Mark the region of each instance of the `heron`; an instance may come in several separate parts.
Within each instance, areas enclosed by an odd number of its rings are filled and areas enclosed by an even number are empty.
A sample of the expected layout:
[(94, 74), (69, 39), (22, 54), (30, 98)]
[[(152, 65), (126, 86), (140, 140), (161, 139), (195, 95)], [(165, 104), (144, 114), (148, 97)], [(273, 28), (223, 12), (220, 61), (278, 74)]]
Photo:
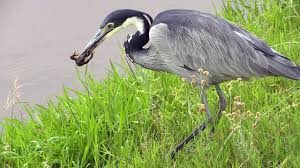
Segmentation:
[[(164, 11), (158, 14), (154, 19), (148, 14), (141, 11), (129, 9), (121, 9), (112, 12), (106, 17), (99, 27), (99, 29), (93, 37), (88, 43), (81, 54), (71, 56), (78, 66), (86, 65), (92, 58), (96, 47), (116, 33), (125, 28), (132, 25), (136, 27), (136, 33), (128, 35), (124, 43), (124, 47), (126, 55), (132, 62), (150, 70), (169, 72), (175, 74), (189, 82), (193, 82), (199, 87), (201, 100), (204, 105), (206, 113), (206, 120), (202, 123), (188, 136), (175, 147), (171, 154), (172, 158), (188, 143), (198, 135), (206, 128), (208, 124), (212, 125), (211, 131), (213, 132), (216, 124), (218, 123), (227, 104), (225, 96), (219, 84), (226, 81), (235, 80), (239, 78), (244, 79), (248, 79), (254, 77), (280, 76), (296, 80), (300, 80), (300, 67), (291, 60), (273, 49), (265, 42), (249, 32), (229, 21), (217, 16), (193, 10), (175, 9)], [(211, 86), (215, 87), (219, 100), (219, 107), (214, 120), (209, 109), (206, 92)]]

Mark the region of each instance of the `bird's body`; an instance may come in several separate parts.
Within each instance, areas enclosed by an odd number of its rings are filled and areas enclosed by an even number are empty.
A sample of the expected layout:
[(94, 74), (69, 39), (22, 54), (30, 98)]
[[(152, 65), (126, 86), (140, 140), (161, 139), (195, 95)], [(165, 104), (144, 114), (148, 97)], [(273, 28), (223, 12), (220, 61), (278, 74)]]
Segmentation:
[[(115, 11), (108, 15), (101, 25), (100, 29), (86, 47), (84, 51), (78, 58), (72, 57), (76, 62), (80, 66), (89, 62), (93, 55), (93, 50), (103, 41), (123, 28), (131, 25), (135, 25), (137, 29), (136, 33), (128, 36), (124, 44), (126, 54), (133, 62), (151, 70), (164, 71), (175, 74), (189, 81), (194, 81), (199, 87), (201, 91), (201, 98), (204, 105), (209, 123), (213, 125), (217, 123), (226, 107), (226, 99), (221, 89), (218, 84), (222, 82), (239, 78), (248, 79), (252, 77), (277, 76), (281, 76), (296, 80), (300, 80), (300, 67), (290, 60), (278, 53), (261, 40), (248, 32), (230, 22), (218, 17), (208, 14), (190, 10), (169, 10), (161, 13), (153, 20), (150, 15), (140, 11), (124, 9)], [(206, 90), (210, 85), (215, 85), (217, 93), (219, 97), (219, 110), (214, 123), (210, 113), (206, 95)], [(178, 145), (172, 155), (172, 157), (187, 143), (206, 128), (206, 121), (189, 136)]]
[[(242, 29), (227, 21), (209, 14), (188, 10), (169, 10), (160, 14), (155, 18), (149, 31), (149, 39), (150, 47), (147, 49), (142, 49), (129, 53), (133, 60), (144, 67), (150, 69), (165, 71), (176, 74), (188, 80), (192, 80), (196, 76), (197, 81), (206, 80), (210, 84), (217, 84), (222, 82), (239, 78), (247, 79), (252, 77), (275, 76), (283, 76), (294, 79), (300, 79), (300, 70), (296, 64), (274, 51), (264, 42)], [(209, 76), (204, 76), (199, 72), (199, 68), (209, 72)]]

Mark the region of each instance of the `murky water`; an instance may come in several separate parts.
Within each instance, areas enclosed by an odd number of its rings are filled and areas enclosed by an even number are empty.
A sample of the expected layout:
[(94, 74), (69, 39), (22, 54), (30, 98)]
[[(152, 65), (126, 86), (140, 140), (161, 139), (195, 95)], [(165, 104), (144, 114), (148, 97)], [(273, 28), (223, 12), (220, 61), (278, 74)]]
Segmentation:
[[(60, 93), (61, 93), (63, 85), (74, 88), (79, 88), (74, 62), (68, 59), (74, 50), (81, 50), (95, 32), (103, 18), (110, 12), (116, 9), (123, 8), (128, 8), (142, 10), (154, 16), (163, 10), (177, 8), (193, 9), (201, 11), (214, 13), (214, 8), (211, 1), (213, 1), (216, 7), (220, 7), (222, 0), (156, 0), (149, 1), (141, 0), (108, 1), (92, 0), (25, 0), (0, 0), (0, 108), (0, 119), (10, 116), (1, 109), (5, 104), (9, 92), (12, 88), (12, 83), (17, 77), (22, 85), (21, 92), (21, 100), (28, 102), (31, 104), (42, 103)], [(109, 60), (119, 61), (120, 57), (120, 48), (127, 32), (123, 32), (104, 44), (96, 50), (95, 58), (89, 63), (90, 70), (95, 74), (96, 78), (100, 79), (104, 77), (109, 67)]]

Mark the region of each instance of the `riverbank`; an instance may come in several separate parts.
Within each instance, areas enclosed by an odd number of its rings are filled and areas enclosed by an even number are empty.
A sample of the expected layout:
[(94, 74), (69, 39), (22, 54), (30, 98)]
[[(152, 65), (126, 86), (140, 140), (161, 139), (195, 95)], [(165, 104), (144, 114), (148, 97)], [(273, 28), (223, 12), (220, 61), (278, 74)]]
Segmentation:
[[(205, 119), (205, 114), (199, 112), (200, 100), (197, 89), (173, 75), (141, 69), (136, 69), (136, 79), (124, 65), (125, 76), (117, 73), (121, 66), (113, 65), (112, 71), (106, 79), (100, 82), (92, 76), (81, 74), (80, 81), (86, 89), (82, 92), (66, 88), (63, 95), (58, 97), (57, 103), (50, 102), (43, 106), (25, 107), (30, 117), (24, 122), (13, 119), (2, 122), (4, 131), (0, 140), (0, 167), (6, 167), (134, 167), (297, 167), (300, 163), (300, 114), (300, 86), (299, 81), (294, 81), (283, 78), (268, 78), (249, 81), (234, 81), (221, 84), (228, 99), (228, 107), (216, 130), (213, 140), (209, 135), (208, 131), (196, 139), (177, 155), (176, 160), (172, 161), (169, 157), (171, 150), (181, 139), (187, 135), (200, 123)], [(300, 64), (300, 28), (299, 3), (292, 1), (280, 4), (268, 0), (259, 6), (252, 3), (250, 8), (240, 5), (240, 9), (232, 9), (229, 5), (220, 15), (252, 32), (269, 43), (275, 49)], [(209, 93), (209, 100), (212, 112), (217, 110), (217, 97), (213, 88)]]

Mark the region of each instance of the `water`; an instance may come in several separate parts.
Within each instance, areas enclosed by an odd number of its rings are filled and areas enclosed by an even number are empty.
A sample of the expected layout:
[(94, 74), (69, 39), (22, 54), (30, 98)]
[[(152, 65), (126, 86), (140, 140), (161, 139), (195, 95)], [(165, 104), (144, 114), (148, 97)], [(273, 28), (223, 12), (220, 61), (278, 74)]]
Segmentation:
[[(12, 88), (13, 81), (17, 78), (22, 86), (20, 90), (21, 94), (21, 100), (31, 104), (44, 103), (49, 99), (61, 93), (63, 85), (74, 88), (81, 88), (76, 78), (75, 63), (68, 58), (74, 50), (81, 50), (95, 32), (103, 18), (110, 12), (116, 9), (125, 8), (138, 9), (146, 12), (154, 16), (163, 10), (177, 8), (193, 9), (205, 12), (214, 13), (214, 8), (210, 0), (186, 0), (178, 1), (170, 0), (166, 1), (156, 0), (151, 1), (135, 0), (117, 1), (117, 0), (102, 2), (99, 0), (91, 0), (87, 1), (79, 0), (28, 0), (24, 1), (18, 0), (0, 0), (0, 7), (0, 83), (0, 119), (10, 116), (9, 112), (3, 112), (2, 108), (5, 104), (9, 92)], [(99, 80), (104, 77), (109, 67), (109, 59), (117, 62), (120, 58), (120, 48), (129, 30), (113, 37), (113, 39), (104, 43), (97, 49), (94, 57), (89, 64), (90, 69)], [(222, 0), (214, 0), (215, 7), (220, 7)]]

